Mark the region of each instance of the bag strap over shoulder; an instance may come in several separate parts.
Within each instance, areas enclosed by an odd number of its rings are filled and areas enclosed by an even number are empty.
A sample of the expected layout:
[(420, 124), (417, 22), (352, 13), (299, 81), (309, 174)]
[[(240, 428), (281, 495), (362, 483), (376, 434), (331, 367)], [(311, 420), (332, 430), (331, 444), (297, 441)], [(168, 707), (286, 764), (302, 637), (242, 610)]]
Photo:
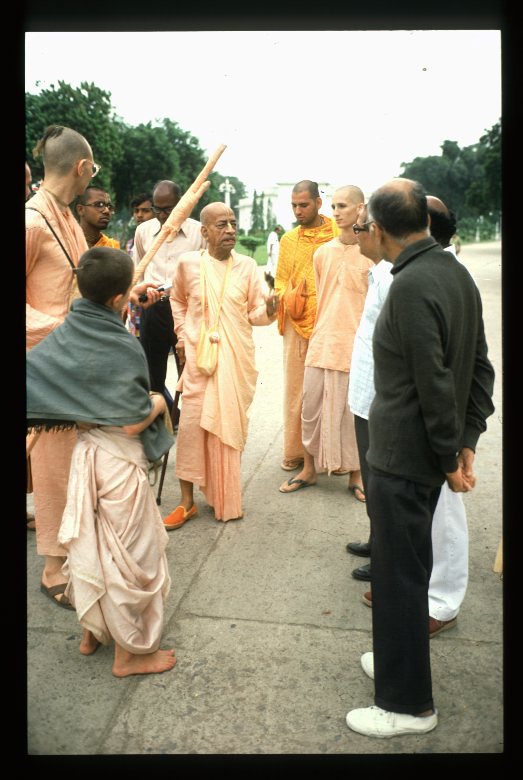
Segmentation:
[(63, 251), (73, 270), (76, 271), (76, 267), (68, 253), (65, 248), (62, 242), (50, 223), (42, 212), (35, 208), (30, 206), (26, 206), (26, 209), (35, 211), (41, 215), (44, 220)]

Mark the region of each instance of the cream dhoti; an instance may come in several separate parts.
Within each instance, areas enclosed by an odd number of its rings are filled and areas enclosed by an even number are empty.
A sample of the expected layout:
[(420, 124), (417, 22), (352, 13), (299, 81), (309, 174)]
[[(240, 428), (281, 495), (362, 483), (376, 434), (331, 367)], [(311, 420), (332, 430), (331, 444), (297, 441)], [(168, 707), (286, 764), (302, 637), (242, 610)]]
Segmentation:
[(67, 502), (58, 535), (59, 541), (67, 550), (68, 558), (63, 570), (69, 575), (67, 594), (75, 606), (80, 623), (103, 644), (109, 644), (112, 640), (129, 652), (136, 654), (152, 653), (158, 649), (163, 628), (163, 604), (170, 588), (170, 579), (165, 551), (168, 538), (148, 480), (148, 465), (139, 436), (131, 437), (114, 427), (99, 427), (80, 434), (72, 456)]

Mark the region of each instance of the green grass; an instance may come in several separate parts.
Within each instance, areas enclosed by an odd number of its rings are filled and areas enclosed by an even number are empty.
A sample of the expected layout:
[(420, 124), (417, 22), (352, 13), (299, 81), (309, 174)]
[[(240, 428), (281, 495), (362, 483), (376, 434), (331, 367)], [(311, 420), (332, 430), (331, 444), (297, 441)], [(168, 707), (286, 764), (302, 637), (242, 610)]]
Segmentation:
[[(256, 249), (254, 254), (254, 258), (258, 266), (265, 266), (267, 262), (267, 252), (265, 244), (260, 244)], [(240, 254), (244, 254), (250, 256), (251, 254), (241, 243), (241, 239), (237, 239), (236, 249)]]

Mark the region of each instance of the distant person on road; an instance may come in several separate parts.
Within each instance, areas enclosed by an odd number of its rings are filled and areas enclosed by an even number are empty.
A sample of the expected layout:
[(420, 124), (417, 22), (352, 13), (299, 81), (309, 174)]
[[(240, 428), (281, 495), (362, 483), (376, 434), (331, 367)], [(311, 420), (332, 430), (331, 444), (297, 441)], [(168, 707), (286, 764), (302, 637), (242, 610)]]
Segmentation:
[(372, 529), (372, 603), (373, 653), (365, 653), (361, 660), (364, 671), (375, 680), (374, 706), (352, 710), (346, 716), (348, 728), (372, 738), (426, 733), (437, 727), (438, 717), (433, 700), (430, 662), (428, 592), (432, 566), (431, 524), (444, 480), (454, 492), (467, 492), (475, 487), (473, 464), (476, 444), (493, 410), (492, 398), (494, 371), (488, 358), (479, 292), (469, 272), (430, 235), (426, 194), (419, 182), (397, 178), (380, 187), (370, 198), (367, 220), (379, 247), (379, 254), (392, 263), (394, 280), (375, 325), (373, 339), (375, 395), (369, 414), (368, 484), (367, 499)]
[(114, 213), (115, 209), (107, 192), (99, 187), (91, 186), (76, 200), (75, 209), (89, 248), (96, 246), (104, 246), (119, 249), (120, 245), (119, 241), (106, 235), (101, 231), (107, 228)]
[(267, 240), (266, 248), (267, 250), (267, 261), (265, 273), (265, 278), (270, 288), (274, 290), (274, 282), (276, 273), (279, 249), (279, 238), (284, 232), (281, 225), (277, 224), (269, 234)]
[(82, 298), (74, 301), (67, 320), (30, 351), (27, 358), (28, 385), (27, 410), (28, 423), (52, 430), (67, 427), (80, 428), (72, 457), (67, 499), (57, 538), (67, 550), (68, 587), (65, 594), (76, 609), (83, 631), (79, 652), (90, 656), (101, 644), (115, 644), (113, 674), (118, 677), (167, 671), (175, 665), (174, 650), (159, 650), (163, 626), (163, 604), (171, 584), (165, 550), (168, 540), (148, 478), (149, 452), (156, 449), (158, 458), (174, 441), (166, 431), (161, 418), (167, 408), (162, 394), (150, 395), (147, 364), (142, 348), (125, 328), (120, 314), (131, 291), (134, 266), (126, 252), (100, 246), (84, 253), (78, 265), (77, 278)]
[[(217, 520), (223, 522), (242, 518), (241, 459), (248, 432), (248, 411), (253, 399), (257, 378), (252, 326), (270, 324), (276, 317), (279, 303), (277, 296), (264, 297), (262, 283), (254, 258), (235, 253), (237, 226), (234, 212), (223, 203), (215, 202), (204, 207), (200, 215), (202, 237), (209, 248), (182, 254), (176, 263), (171, 297), (172, 312), (178, 341), (176, 348), (184, 368), (177, 389), (183, 391), (176, 450), (176, 475), (180, 480), (181, 502), (163, 521), (168, 531), (178, 528), (197, 514), (194, 498), (194, 484), (200, 487)], [(210, 328), (215, 323), (218, 312), (218, 362), (216, 371), (210, 376), (201, 373), (196, 365), (197, 350), (202, 324)]]
[[(284, 234), (280, 240), (278, 262), (275, 279), (275, 292), (280, 297), (279, 331), (283, 338), (283, 459), (281, 465), (283, 470), (290, 471), (300, 468), (304, 461), (304, 448), (302, 440), (301, 419), (304, 367), (308, 346), (316, 315), (316, 295), (313, 262), (313, 254), (319, 246), (335, 237), (339, 232), (333, 219), (320, 213), (322, 202), (317, 183), (309, 180), (303, 180), (294, 185), (291, 197), (291, 203), (298, 226)], [(297, 305), (292, 305), (293, 298)]]
[(286, 481), (280, 487), (280, 492), (290, 493), (316, 483), (318, 471), (338, 475), (349, 474), (349, 489), (359, 501), (365, 501), (354, 427), (354, 419), (346, 401), (354, 337), (360, 321), (368, 285), (368, 271), (372, 262), (361, 253), (353, 228), (360, 207), (364, 201), (364, 194), (358, 186), (348, 185), (335, 190), (332, 201), (333, 217), (340, 232), (338, 236), (320, 246), (313, 255), (313, 263), (317, 304), (317, 312), (305, 359), (302, 411), (302, 438), (304, 450), (304, 466), (297, 476)]

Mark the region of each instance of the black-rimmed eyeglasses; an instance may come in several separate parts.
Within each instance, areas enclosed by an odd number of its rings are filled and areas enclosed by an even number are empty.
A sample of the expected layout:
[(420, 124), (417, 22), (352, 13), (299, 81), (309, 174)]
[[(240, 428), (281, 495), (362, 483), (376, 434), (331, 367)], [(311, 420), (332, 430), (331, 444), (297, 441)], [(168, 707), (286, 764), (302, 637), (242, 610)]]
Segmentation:
[(373, 223), (374, 223), (374, 220), (369, 220), (361, 225), (357, 224), (358, 223), (353, 224), (352, 228), (355, 234), (359, 234), (361, 232), (369, 232), (369, 228), (368, 226)]
[(101, 211), (107, 209), (112, 212), (114, 212), (115, 208), (113, 204), (109, 202), (109, 203), (102, 201), (95, 201), (97, 202), (87, 203), (83, 204), (83, 205), (91, 207)]

